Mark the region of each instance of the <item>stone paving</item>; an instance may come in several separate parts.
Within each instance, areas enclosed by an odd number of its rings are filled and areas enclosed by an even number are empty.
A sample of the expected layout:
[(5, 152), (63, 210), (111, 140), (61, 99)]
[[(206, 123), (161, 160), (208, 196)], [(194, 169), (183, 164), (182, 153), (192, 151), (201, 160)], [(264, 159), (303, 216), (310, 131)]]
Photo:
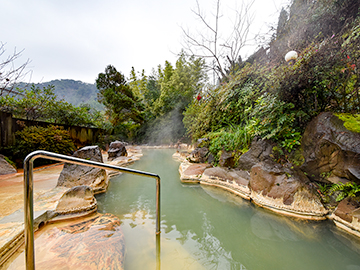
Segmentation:
[[(23, 173), (20, 169), (17, 174), (6, 175), (0, 176), (0, 265), (1, 265), (15, 252), (19, 245), (23, 244), (24, 240), (23, 234), (24, 230), (24, 214), (23, 207), (24, 203), (23, 186)], [(35, 227), (42, 221), (47, 219), (46, 215), (48, 210), (55, 210), (58, 201), (67, 189), (68, 188), (55, 188), (58, 176), (62, 169), (63, 165), (55, 165), (34, 170), (34, 221)]]
[[(24, 216), (23, 208), (24, 202), (24, 185), (23, 172), (20, 168), (17, 173), (8, 175), (0, 175), (0, 269), (3, 269), (3, 265), (8, 259), (24, 242), (24, 222), (23, 224)], [(57, 164), (34, 169), (34, 228), (36, 229), (41, 222), (45, 222), (50, 219), (48, 216), (49, 212), (54, 211), (60, 199), (69, 188), (60, 187), (56, 187), (57, 181), (64, 164)], [(140, 159), (142, 155), (140, 147), (127, 147), (128, 151), (128, 156), (108, 162), (106, 153), (103, 156), (104, 162), (119, 166), (126, 166)], [(107, 172), (111, 175), (115, 174), (112, 170)]]

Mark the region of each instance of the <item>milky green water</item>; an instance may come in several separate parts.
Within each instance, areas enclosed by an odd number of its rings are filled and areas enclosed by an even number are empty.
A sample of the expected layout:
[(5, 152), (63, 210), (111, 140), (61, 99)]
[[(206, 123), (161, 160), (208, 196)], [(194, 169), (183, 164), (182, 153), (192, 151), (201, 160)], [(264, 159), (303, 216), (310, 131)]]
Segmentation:
[[(303, 221), (274, 214), (219, 188), (197, 185), (185, 185), (180, 183), (178, 169), (180, 163), (172, 159), (173, 149), (154, 150), (143, 150), (144, 156), (131, 167), (159, 174), (161, 179), (161, 269), (246, 269), (250, 270), (261, 269), (333, 269), (360, 270), (360, 242), (358, 238), (349, 235), (339, 230), (329, 221)], [(126, 243), (125, 269), (156, 269), (155, 226), (155, 179), (123, 174), (112, 178), (108, 192), (97, 196), (99, 212), (116, 214), (121, 220)]]

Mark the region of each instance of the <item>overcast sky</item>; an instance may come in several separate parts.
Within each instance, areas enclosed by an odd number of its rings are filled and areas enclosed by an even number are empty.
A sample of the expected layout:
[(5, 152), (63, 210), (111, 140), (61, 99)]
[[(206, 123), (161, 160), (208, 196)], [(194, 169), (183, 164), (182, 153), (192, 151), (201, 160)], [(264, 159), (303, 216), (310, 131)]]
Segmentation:
[[(18, 64), (30, 59), (28, 70), (32, 70), (31, 82), (44, 82), (56, 79), (72, 79), (90, 83), (94, 83), (99, 73), (104, 71), (107, 65), (112, 64), (119, 71), (128, 77), (132, 66), (138, 71), (145, 69), (146, 74), (150, 74), (152, 68), (156, 68), (159, 64), (164, 65), (165, 59), (175, 64), (176, 54), (180, 52), (183, 39), (181, 27), (195, 29), (200, 27), (200, 22), (195, 17), (191, 10), (196, 7), (196, 0), (67, 0), (0, 0), (0, 5), (2, 26), (0, 32), (0, 42), (5, 43), (6, 51), (0, 60), (13, 53), (14, 49), (18, 51), (24, 50)], [(253, 25), (252, 34), (261, 28), (265, 32), (267, 23), (276, 23), (282, 6), (286, 5), (290, 1), (284, 0), (255, 0), (253, 7), (255, 18)], [(224, 22), (228, 16), (228, 8), (235, 8), (240, 5), (240, 0), (221, 0), (222, 12)], [(215, 0), (199, 0), (200, 5), (210, 18), (215, 6)], [(243, 58), (251, 53), (244, 51)]]

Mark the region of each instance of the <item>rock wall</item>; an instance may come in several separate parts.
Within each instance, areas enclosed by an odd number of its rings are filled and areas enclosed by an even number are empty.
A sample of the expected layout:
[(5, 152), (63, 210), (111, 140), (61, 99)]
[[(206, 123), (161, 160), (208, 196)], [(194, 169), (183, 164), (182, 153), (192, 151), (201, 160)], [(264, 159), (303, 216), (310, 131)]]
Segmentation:
[(325, 112), (313, 119), (307, 127), (303, 135), (302, 141), (303, 153), (306, 162), (301, 167), (303, 171), (307, 172), (310, 177), (319, 179), (321, 174), (331, 175), (328, 179), (331, 182), (336, 183), (340, 181), (344, 182), (349, 181), (353, 181), (360, 184), (360, 134), (348, 130), (343, 126), (343, 121), (331, 113)]

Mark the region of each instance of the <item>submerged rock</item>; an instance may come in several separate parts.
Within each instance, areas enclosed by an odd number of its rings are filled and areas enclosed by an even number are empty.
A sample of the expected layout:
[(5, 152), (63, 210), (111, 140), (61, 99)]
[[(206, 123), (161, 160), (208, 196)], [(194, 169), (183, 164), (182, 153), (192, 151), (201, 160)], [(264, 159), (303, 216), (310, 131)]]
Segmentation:
[[(58, 179), (57, 186), (61, 186), (70, 188), (77, 186), (84, 185), (88, 186), (92, 188), (95, 194), (107, 191), (108, 183), (109, 183), (108, 176), (106, 170), (87, 166), (65, 163), (64, 167)], [(103, 162), (103, 160), (99, 146), (88, 146), (80, 149), (76, 151), (73, 155), (75, 157), (98, 162)]]
[(261, 206), (283, 214), (293, 216), (310, 219), (325, 219), (328, 212), (322, 204), (319, 198), (309, 186), (309, 181), (305, 175), (299, 170), (283, 167), (279, 164), (269, 160), (267, 160), (252, 167), (249, 185), (251, 192), (251, 197), (254, 202)]
[(37, 239), (36, 245), (45, 251), (36, 256), (36, 267), (40, 269), (124, 269), (125, 243), (124, 235), (120, 226), (120, 220), (115, 216), (111, 214), (95, 214), (97, 215), (75, 220), (70, 223), (61, 223), (56, 226), (47, 226), (37, 234), (41, 235)]

